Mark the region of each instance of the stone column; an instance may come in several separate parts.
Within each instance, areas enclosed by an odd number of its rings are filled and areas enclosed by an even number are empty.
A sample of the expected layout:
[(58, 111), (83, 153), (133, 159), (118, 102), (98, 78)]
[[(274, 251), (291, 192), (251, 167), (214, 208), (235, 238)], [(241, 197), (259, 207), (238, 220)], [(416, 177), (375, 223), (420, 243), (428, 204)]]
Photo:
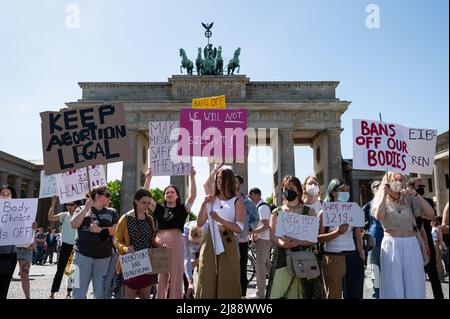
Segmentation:
[(137, 144), (138, 132), (134, 131), (128, 131), (129, 138), (130, 144), (130, 148), (132, 156), (131, 160), (123, 162), (122, 176), (121, 189), (121, 210), (120, 214), (124, 214), (132, 207), (134, 195), (138, 187), (139, 175), (138, 176), (137, 153)]
[(30, 198), (34, 198), (35, 196), (35, 182), (31, 180), (28, 182), (27, 189), (27, 197)]
[(9, 173), (4, 172), (0, 172), (0, 186), (6, 185), (7, 184), (8, 174)]
[(15, 177), (14, 185), (15, 191), (16, 189), (17, 197), (20, 198), (21, 196), (21, 190), (22, 182), (22, 178), (18, 177)]
[(445, 176), (444, 163), (440, 160), (436, 160), (434, 164), (434, 183), (436, 199), (436, 208), (438, 216), (442, 216), (443, 210), (447, 201)]
[(328, 140), (328, 174), (324, 174), (328, 176), (329, 180), (325, 182), (326, 187), (332, 179), (337, 178), (342, 178), (342, 163), (341, 146), (340, 135), (343, 129), (331, 129), (327, 130)]
[(244, 185), (242, 187), (241, 192), (244, 194), (248, 194), (248, 190), (250, 185), (248, 183), (248, 156), (249, 148), (248, 143), (245, 147), (245, 162), (243, 163), (237, 163), (233, 164), (233, 169), (234, 173), (239, 175), (243, 177), (244, 181)]
[(357, 203), (357, 204), (361, 206), (362, 205), (360, 197), (360, 188), (359, 179), (358, 179), (354, 176), (352, 176), (351, 187), (351, 189), (352, 201)]
[(179, 190), (181, 203), (184, 203), (186, 200), (189, 193), (188, 189), (187, 191), (186, 188), (186, 178), (189, 178), (186, 176), (170, 176), (170, 184), (175, 185), (175, 187)]
[(295, 175), (295, 169), (294, 146), (292, 130), (286, 129), (278, 129), (278, 135), (271, 136), (271, 144), (273, 152), (274, 178), (274, 200), (277, 205), (281, 205), (281, 183), (284, 176), (289, 175)]

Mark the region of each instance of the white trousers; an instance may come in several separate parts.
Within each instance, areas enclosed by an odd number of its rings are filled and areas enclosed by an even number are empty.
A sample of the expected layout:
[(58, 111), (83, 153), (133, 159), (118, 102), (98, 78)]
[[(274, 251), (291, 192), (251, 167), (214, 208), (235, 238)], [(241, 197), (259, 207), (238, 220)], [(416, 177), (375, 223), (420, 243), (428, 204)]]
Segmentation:
[(396, 237), (384, 236), (381, 246), (381, 266), (380, 299), (426, 299), (426, 289), (424, 265), (419, 244), (416, 237), (398, 238)]

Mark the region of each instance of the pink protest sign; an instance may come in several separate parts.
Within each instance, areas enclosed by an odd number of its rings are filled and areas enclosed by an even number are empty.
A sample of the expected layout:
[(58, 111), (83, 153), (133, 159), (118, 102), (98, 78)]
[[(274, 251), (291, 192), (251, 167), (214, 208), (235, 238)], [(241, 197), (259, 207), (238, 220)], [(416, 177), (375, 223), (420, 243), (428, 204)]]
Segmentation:
[(247, 109), (182, 109), (180, 117), (180, 138), (178, 144), (178, 154), (182, 156), (187, 156), (210, 157), (223, 160), (227, 162), (233, 162), (240, 163), (244, 162), (245, 156), (245, 133), (247, 126)]

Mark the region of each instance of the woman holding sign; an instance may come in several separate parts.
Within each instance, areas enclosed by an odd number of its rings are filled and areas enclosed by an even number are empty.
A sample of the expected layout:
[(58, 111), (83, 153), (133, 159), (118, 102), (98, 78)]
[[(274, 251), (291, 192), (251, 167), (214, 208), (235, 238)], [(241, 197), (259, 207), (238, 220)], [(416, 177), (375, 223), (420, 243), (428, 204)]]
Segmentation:
[(84, 207), (81, 207), (74, 213), (70, 223), (73, 229), (77, 229), (77, 234), (74, 247), (74, 259), (73, 263), (77, 268), (79, 279), (78, 285), (74, 283), (73, 299), (85, 299), (91, 279), (93, 286), (95, 299), (105, 299), (105, 282), (112, 253), (113, 243), (111, 238), (115, 235), (118, 221), (118, 215), (115, 209), (108, 207), (110, 202), (110, 194), (109, 189), (105, 186), (97, 186), (90, 191), (89, 196)]
[(415, 217), (421, 216), (430, 220), (434, 218), (434, 210), (423, 197), (414, 190), (406, 187), (405, 177), (398, 173), (388, 172), (383, 178), (382, 182), (374, 198), (372, 210), (376, 219), (383, 225), (384, 235), (381, 246), (381, 266), (380, 299), (425, 299), (426, 295), (424, 260), (416, 233)]
[[(342, 299), (342, 294), (345, 299), (363, 299), (364, 275), (364, 266), (365, 254), (363, 248), (362, 237), (363, 229), (359, 227), (352, 227), (346, 223), (342, 224), (338, 227), (325, 227), (323, 219), (324, 214), (320, 213), (320, 219), (319, 242), (325, 243), (322, 264), (325, 293), (326, 299)], [(348, 202), (349, 198), (349, 186), (343, 181), (339, 179), (333, 179), (330, 183), (327, 190), (327, 195), (324, 202)]]
[[(169, 274), (165, 273), (161, 273), (158, 280), (157, 299), (167, 299), (168, 289), (170, 290), (168, 298), (173, 299), (182, 299), (183, 293), (184, 255), (183, 237), (184, 225), (194, 202), (197, 194), (195, 179), (196, 171), (192, 166), (190, 176), (190, 193), (185, 203), (182, 204), (178, 189), (173, 185), (167, 186), (164, 190), (164, 205), (156, 204), (153, 210), (157, 223), (158, 231), (156, 241), (159, 245), (171, 248), (172, 252), (170, 278), (169, 284)], [(149, 190), (152, 176), (152, 172), (150, 168), (147, 173), (144, 189)]]
[(282, 183), (282, 192), (284, 200), (284, 205), (275, 209), (272, 213), (270, 220), (270, 234), (271, 240), (275, 247), (273, 255), (271, 272), (267, 289), (266, 298), (271, 299), (320, 299), (322, 295), (322, 289), (319, 275), (312, 278), (298, 277), (291, 267), (287, 263), (291, 261), (287, 257), (291, 252), (308, 252), (312, 259), (316, 264), (317, 271), (319, 267), (314, 252), (314, 246), (312, 242), (285, 237), (279, 237), (275, 235), (277, 227), (278, 218), (281, 213), (306, 215), (317, 217), (317, 213), (302, 202), (303, 192), (301, 182), (297, 177), (291, 176), (284, 176)]
[[(8, 293), (9, 287), (17, 261), (17, 251), (15, 245), (8, 245), (6, 246), (0, 246), (0, 299), (6, 299)], [(12, 186), (8, 185), (3, 185), (0, 189), (0, 199), (6, 199), (17, 198), (16, 191)]]
[(207, 194), (207, 196), (202, 204), (198, 217), (197, 226), (202, 227), (208, 220), (208, 232), (200, 252), (199, 261), (199, 266), (198, 286), (196, 295), (197, 299), (241, 299), (240, 272), (240, 263), (238, 251), (238, 243), (235, 234), (239, 234), (243, 231), (245, 222), (245, 207), (242, 199), (236, 196), (236, 187), (235, 176), (232, 170), (229, 168), (222, 167), (215, 176), (214, 190), (213, 194)]
[[(144, 189), (140, 189), (135, 194), (133, 203), (134, 209), (128, 212), (119, 219), (117, 230), (115, 238), (114, 244), (120, 255), (130, 254), (140, 250), (157, 247), (156, 240), (156, 228), (152, 217), (146, 213), (149, 208), (154, 210), (156, 203), (152, 198), (150, 192)], [(156, 280), (156, 275), (146, 274), (133, 278), (124, 281), (124, 299), (135, 299), (138, 294), (141, 299), (150, 299), (150, 290), (151, 286)], [(120, 258), (117, 264), (117, 273), (121, 274)]]

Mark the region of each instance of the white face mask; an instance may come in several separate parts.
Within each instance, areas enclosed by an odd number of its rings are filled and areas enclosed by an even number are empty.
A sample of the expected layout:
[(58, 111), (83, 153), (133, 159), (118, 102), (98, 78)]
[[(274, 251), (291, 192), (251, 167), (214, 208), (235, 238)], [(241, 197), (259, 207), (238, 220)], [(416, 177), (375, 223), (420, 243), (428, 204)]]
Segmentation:
[(306, 187), (306, 191), (309, 195), (313, 196), (317, 196), (319, 192), (319, 187), (317, 185), (311, 184), (313, 185), (307, 185)]
[(390, 183), (390, 188), (393, 192), (398, 193), (400, 193), (403, 187), (402, 182), (400, 181), (395, 181)]

